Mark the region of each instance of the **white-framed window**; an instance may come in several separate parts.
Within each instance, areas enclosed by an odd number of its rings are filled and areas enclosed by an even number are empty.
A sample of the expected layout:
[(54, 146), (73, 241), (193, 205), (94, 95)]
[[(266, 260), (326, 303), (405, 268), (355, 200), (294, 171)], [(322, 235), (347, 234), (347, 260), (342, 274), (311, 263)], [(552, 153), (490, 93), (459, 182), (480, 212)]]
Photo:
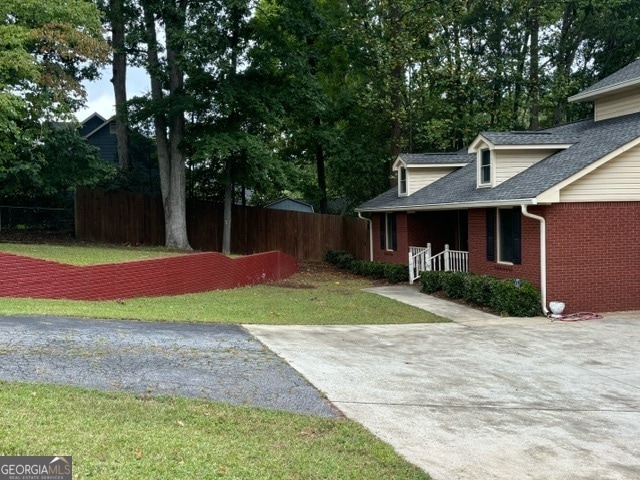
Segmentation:
[(485, 186), (490, 186), (492, 183), (492, 166), (491, 151), (488, 149), (482, 149), (479, 154), (478, 179), (478, 185)]
[(115, 135), (116, 133), (116, 125), (115, 121), (109, 123), (109, 132), (111, 135)]
[(408, 193), (407, 186), (407, 174), (406, 167), (402, 166), (399, 168), (398, 175), (399, 195), (405, 195)]
[(386, 213), (381, 217), (380, 240), (380, 247), (382, 250), (393, 251), (397, 250), (396, 213)]

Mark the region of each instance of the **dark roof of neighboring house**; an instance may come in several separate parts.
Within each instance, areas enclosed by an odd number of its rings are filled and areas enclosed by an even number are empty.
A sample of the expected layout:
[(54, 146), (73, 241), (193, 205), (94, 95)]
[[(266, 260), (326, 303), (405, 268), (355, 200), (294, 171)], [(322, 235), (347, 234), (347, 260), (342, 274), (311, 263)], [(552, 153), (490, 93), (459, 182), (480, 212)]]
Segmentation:
[(620, 88), (640, 83), (640, 58), (632, 63), (608, 76), (600, 81), (569, 98), (569, 101), (576, 101), (593, 99), (601, 93), (612, 90), (618, 87)]
[(581, 171), (599, 159), (630, 142), (640, 137), (640, 113), (595, 122), (588, 120), (553, 127), (539, 132), (547, 132), (564, 140), (559, 143), (574, 143), (570, 147), (559, 151), (536, 163), (517, 175), (492, 188), (477, 188), (476, 160), (434, 182), (409, 196), (398, 197), (396, 187), (357, 207), (356, 211), (399, 210), (406, 210), (418, 207), (444, 207), (464, 204), (471, 205), (496, 202), (517, 203), (521, 200), (530, 200), (541, 194)]
[(398, 156), (408, 165), (435, 165), (458, 164), (465, 164), (472, 160), (465, 149), (457, 152), (447, 153), (402, 153)]

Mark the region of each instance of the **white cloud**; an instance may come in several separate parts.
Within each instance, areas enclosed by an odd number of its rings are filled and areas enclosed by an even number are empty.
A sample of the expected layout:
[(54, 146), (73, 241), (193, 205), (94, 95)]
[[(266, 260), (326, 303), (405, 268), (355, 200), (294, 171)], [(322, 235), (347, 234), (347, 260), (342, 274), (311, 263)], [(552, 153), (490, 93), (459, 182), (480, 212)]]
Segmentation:
[[(92, 114), (96, 112), (105, 118), (109, 118), (115, 114), (115, 104), (113, 86), (110, 80), (112, 75), (110, 67), (102, 70), (102, 77), (97, 81), (83, 83), (87, 92), (87, 106), (75, 114), (78, 121), (83, 121)], [(142, 95), (148, 92), (150, 88), (149, 80), (145, 70), (137, 67), (128, 67), (127, 72), (127, 92), (128, 98)]]

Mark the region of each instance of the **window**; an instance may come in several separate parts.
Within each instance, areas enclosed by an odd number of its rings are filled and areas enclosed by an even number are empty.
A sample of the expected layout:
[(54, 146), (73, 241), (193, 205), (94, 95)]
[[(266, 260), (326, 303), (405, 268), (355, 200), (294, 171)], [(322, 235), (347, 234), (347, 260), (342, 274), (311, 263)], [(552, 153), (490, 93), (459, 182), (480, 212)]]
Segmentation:
[(397, 250), (396, 216), (396, 213), (386, 213), (381, 217), (380, 240), (380, 249), (385, 250), (393, 251)]
[(498, 261), (508, 263), (521, 264), (521, 218), (519, 210), (511, 208), (507, 209), (498, 209)]
[(521, 215), (518, 209), (509, 208), (505, 209), (486, 209), (486, 260), (492, 262), (496, 260), (496, 242), (497, 244), (497, 260), (504, 263), (521, 264)]
[(480, 151), (479, 182), (480, 185), (491, 185), (491, 153), (489, 149), (484, 149)]
[(400, 167), (398, 176), (399, 178), (399, 194), (407, 194), (407, 175), (406, 168), (404, 167)]
[(109, 125), (109, 133), (113, 135), (117, 134), (116, 133), (116, 123), (114, 122), (110, 122)]

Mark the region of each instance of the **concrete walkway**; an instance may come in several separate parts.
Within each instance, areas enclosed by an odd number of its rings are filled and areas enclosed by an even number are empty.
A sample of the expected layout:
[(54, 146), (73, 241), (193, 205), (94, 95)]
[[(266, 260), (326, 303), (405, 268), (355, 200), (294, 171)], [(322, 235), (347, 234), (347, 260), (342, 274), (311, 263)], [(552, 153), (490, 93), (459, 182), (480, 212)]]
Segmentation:
[(437, 480), (454, 479), (640, 479), (640, 314), (619, 314), (584, 322), (551, 322), (544, 318), (524, 319), (500, 318), (421, 294), (414, 287), (396, 286), (369, 290), (454, 319), (455, 323), (363, 326), (245, 326), (248, 330), (292, 365), (325, 394), (348, 417), (359, 422)]

